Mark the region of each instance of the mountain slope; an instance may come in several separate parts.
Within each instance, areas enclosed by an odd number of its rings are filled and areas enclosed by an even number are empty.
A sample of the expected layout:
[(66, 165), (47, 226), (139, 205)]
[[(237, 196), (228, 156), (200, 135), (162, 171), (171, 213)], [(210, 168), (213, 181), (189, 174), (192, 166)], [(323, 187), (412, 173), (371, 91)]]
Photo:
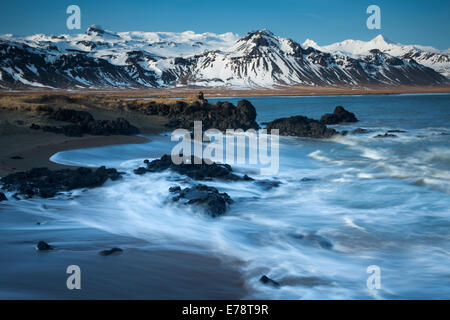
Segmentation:
[(367, 42), (356, 40), (347, 40), (329, 45), (325, 46), (320, 46), (316, 43), (308, 39), (302, 45), (326, 52), (340, 52), (355, 57), (359, 57), (368, 54), (370, 50), (377, 49), (383, 52), (402, 59), (413, 59), (417, 62), (425, 66), (432, 68), (436, 71), (447, 77), (450, 77), (450, 49), (446, 50), (439, 50), (430, 46), (410, 45), (405, 45), (393, 42), (381, 35), (378, 36)]
[(154, 87), (166, 87), (184, 85), (265, 87), (297, 85), (324, 86), (358, 86), (384, 84), (393, 85), (438, 85), (448, 83), (448, 79), (431, 69), (417, 63), (415, 57), (406, 55), (400, 58), (379, 50), (370, 50), (363, 55), (347, 54), (329, 48), (320, 51), (316, 43), (311, 42), (302, 46), (290, 39), (278, 37), (266, 30), (252, 32), (241, 38), (231, 33), (217, 35), (212, 33), (196, 34), (190, 31), (181, 33), (130, 32), (114, 33), (92, 25), (84, 34), (51, 36), (41, 34), (28, 37), (16, 37), (9, 35), (0, 37), (0, 86), (7, 88), (40, 87), (63, 88)]

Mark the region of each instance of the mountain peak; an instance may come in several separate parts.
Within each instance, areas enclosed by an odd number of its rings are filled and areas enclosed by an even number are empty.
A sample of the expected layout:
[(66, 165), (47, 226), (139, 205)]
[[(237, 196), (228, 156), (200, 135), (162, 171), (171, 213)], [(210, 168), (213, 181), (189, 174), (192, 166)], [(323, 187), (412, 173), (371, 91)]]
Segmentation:
[(248, 33), (248, 34), (257, 35), (263, 35), (273, 37), (274, 35), (275, 34), (268, 29), (260, 29), (262, 30), (253, 31)]
[(105, 32), (105, 31), (101, 26), (97, 25), (93, 24), (95, 25), (92, 25), (87, 29), (85, 33), (88, 35), (93, 34), (91, 33), (104, 34)]
[(251, 45), (251, 46), (264, 47), (269, 47), (275, 45), (278, 41), (276, 37), (270, 30), (264, 29), (262, 30), (254, 31), (247, 33), (247, 35), (240, 39), (240, 43), (244, 42), (246, 46)]
[(307, 48), (309, 47), (313, 48), (317, 48), (320, 46), (315, 41), (310, 39), (306, 39), (303, 43), (302, 46), (303, 48)]
[(248, 34), (241, 39), (245, 41), (252, 39), (264, 37), (273, 38), (276, 36), (269, 30), (267, 29), (263, 29), (261, 30), (253, 31), (246, 33)]
[(370, 41), (370, 43), (377, 44), (389, 44), (394, 43), (391, 41), (381, 34), (380, 34), (374, 38)]

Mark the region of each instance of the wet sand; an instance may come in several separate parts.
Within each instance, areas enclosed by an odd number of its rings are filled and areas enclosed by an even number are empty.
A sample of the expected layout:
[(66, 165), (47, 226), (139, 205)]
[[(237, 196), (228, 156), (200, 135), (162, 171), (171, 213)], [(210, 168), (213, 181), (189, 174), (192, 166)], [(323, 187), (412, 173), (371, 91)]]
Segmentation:
[[(0, 204), (0, 299), (242, 299), (248, 294), (243, 280), (233, 264), (227, 263), (218, 257), (208, 254), (203, 255), (186, 252), (156, 249), (152, 244), (135, 238), (114, 235), (97, 229), (86, 227), (71, 221), (56, 220), (16, 210), (13, 202)], [(67, 290), (66, 282), (69, 275), (66, 271), (69, 265), (78, 265), (81, 270), (81, 290)], [(118, 246), (124, 250), (122, 254), (113, 256), (100, 256), (99, 251)], [(55, 246), (54, 250), (44, 252), (36, 250), (36, 243), (43, 240)]]
[(38, 167), (46, 167), (50, 169), (60, 169), (70, 167), (65, 165), (61, 165), (50, 161), (49, 158), (56, 153), (67, 150), (91, 148), (110, 145), (130, 144), (147, 143), (148, 139), (138, 136), (87, 136), (78, 138), (74, 138), (42, 132), (32, 132), (8, 136), (0, 135), (0, 177), (15, 172), (25, 171)]

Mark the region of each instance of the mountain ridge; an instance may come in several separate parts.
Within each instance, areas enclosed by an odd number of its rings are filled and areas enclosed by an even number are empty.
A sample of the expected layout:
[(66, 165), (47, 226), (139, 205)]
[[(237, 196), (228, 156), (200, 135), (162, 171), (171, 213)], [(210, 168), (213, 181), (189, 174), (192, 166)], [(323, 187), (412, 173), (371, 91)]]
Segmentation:
[(450, 77), (450, 49), (442, 50), (430, 46), (412, 45), (407, 45), (391, 41), (381, 34), (369, 41), (354, 40), (350, 39), (328, 45), (321, 46), (314, 42), (304, 43), (318, 50), (326, 52), (341, 52), (355, 57), (366, 54), (373, 49), (377, 49), (399, 58), (413, 58), (419, 63), (431, 68), (448, 78)]
[[(408, 51), (400, 57), (394, 56), (391, 46), (399, 46), (381, 36), (376, 37), (363, 54), (355, 51), (360, 50), (365, 42), (356, 40), (353, 52), (347, 54), (330, 46), (321, 47), (310, 39), (301, 45), (292, 39), (279, 37), (268, 30), (253, 31), (242, 37), (232, 33), (215, 34), (211, 33), (196, 34), (193, 30), (180, 33), (162, 32), (111, 32), (93, 24), (85, 33), (70, 35), (48, 35), (40, 34), (24, 37), (9, 35), (0, 36), (0, 86), (4, 88), (38, 87), (51, 88), (111, 88), (173, 87), (186, 85), (240, 87), (266, 87), (299, 85), (316, 86), (418, 85), (437, 85), (448, 84), (448, 79), (432, 69), (417, 62), (415, 58), (418, 53)], [(374, 47), (374, 43), (382, 46), (381, 50)], [(422, 61), (425, 51), (420, 51)]]

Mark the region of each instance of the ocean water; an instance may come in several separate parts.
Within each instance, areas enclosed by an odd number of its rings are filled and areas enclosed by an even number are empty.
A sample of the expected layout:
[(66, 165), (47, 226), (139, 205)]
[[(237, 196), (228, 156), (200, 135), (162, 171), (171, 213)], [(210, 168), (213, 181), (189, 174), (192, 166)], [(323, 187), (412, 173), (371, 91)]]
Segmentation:
[[(62, 152), (51, 157), (54, 162), (74, 165), (115, 167), (127, 173), (123, 180), (106, 184), (102, 187), (86, 191), (76, 191), (56, 199), (45, 200), (35, 199), (16, 203), (26, 212), (45, 207), (40, 214), (57, 219), (67, 219), (114, 234), (133, 237), (163, 249), (174, 249), (217, 256), (227, 263), (237, 261), (250, 291), (248, 298), (286, 299), (441, 299), (450, 297), (450, 94), (428, 95), (281, 97), (249, 97), (257, 110), (260, 123), (287, 116), (300, 115), (316, 118), (340, 105), (355, 113), (361, 121), (355, 124), (333, 126), (339, 130), (352, 130), (358, 127), (369, 129), (367, 134), (341, 136), (326, 140), (280, 137), (279, 171), (271, 176), (260, 176), (258, 166), (230, 164), (238, 174), (247, 174), (256, 179), (281, 181), (279, 187), (268, 189), (254, 182), (205, 182), (232, 196), (235, 202), (224, 216), (212, 219), (194, 208), (171, 203), (168, 190), (173, 185), (190, 186), (196, 182), (170, 172), (135, 175), (131, 171), (140, 166), (144, 159), (153, 159), (171, 151), (173, 144), (168, 135), (152, 136), (147, 144), (115, 146)], [(381, 269), (381, 288), (372, 290), (367, 287), (368, 267), (374, 265)], [(395, 138), (374, 139), (375, 134), (383, 134), (388, 130), (405, 130)], [(282, 284), (277, 288), (260, 284), (259, 279), (264, 274)], [(236, 103), (238, 99), (222, 99)]]

